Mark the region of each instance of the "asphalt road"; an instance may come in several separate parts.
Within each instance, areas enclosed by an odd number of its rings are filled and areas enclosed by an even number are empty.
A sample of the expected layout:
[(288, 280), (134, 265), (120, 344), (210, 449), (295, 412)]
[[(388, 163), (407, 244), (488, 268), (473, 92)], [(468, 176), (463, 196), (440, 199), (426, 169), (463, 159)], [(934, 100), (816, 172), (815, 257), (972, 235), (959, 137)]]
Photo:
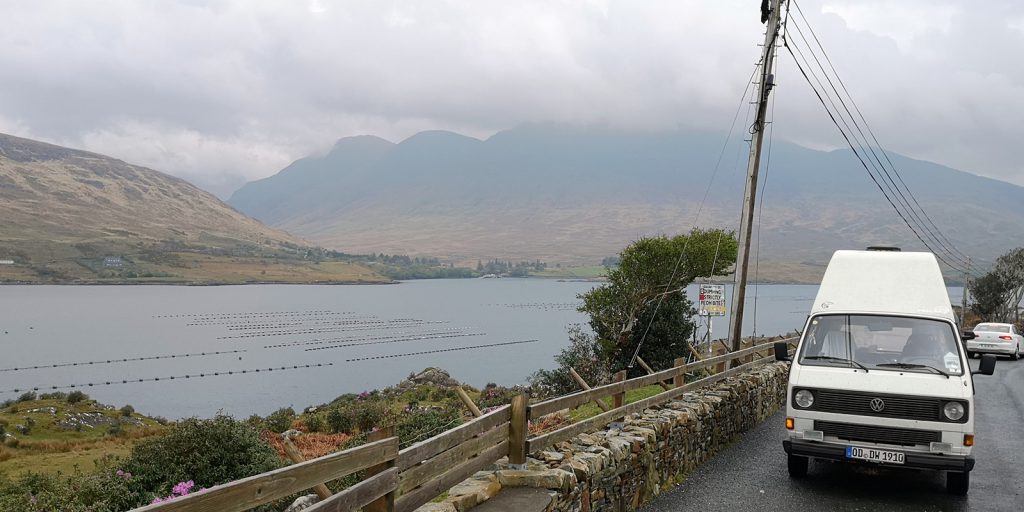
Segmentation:
[(976, 375), (976, 445), (972, 453), (977, 460), (969, 493), (965, 498), (946, 494), (944, 473), (932, 471), (904, 470), (817, 461), (812, 461), (808, 478), (789, 479), (782, 443), (785, 438), (784, 409), (700, 467), (680, 486), (657, 497), (642, 512), (713, 511), (736, 511), (756, 510), (760, 512), (817, 510), (904, 511), (1024, 511), (1024, 362), (999, 359), (994, 376)]

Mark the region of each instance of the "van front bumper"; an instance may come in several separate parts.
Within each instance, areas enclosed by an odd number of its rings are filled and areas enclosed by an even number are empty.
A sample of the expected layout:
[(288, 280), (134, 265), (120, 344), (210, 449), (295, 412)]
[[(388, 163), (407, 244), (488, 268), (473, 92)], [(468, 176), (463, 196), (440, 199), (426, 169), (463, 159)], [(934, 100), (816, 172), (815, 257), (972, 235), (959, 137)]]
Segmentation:
[[(975, 461), (972, 456), (963, 456), (905, 451), (905, 464), (883, 464), (888, 467), (920, 469), (943, 470), (961, 472), (969, 472), (974, 469)], [(846, 459), (846, 446), (795, 439), (782, 441), (786, 453), (791, 455), (836, 461), (855, 462), (867, 464), (878, 464), (876, 463)]]

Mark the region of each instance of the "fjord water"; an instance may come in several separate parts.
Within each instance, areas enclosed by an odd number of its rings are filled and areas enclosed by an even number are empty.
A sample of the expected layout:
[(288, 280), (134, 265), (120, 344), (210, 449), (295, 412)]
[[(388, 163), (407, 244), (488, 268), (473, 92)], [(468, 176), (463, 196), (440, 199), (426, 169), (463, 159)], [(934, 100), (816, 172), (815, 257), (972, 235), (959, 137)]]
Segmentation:
[[(53, 387), (73, 384), (101, 402), (117, 405), (130, 404), (143, 413), (168, 417), (209, 416), (219, 411), (239, 416), (268, 413), (284, 405), (299, 408), (329, 401), (340, 394), (389, 386), (430, 365), (447, 369), (454, 378), (478, 387), (490, 382), (508, 385), (524, 382), (534, 369), (553, 366), (552, 356), (568, 343), (566, 326), (587, 320), (576, 309), (578, 295), (596, 284), (542, 279), (463, 279), (411, 281), (393, 285), (259, 285), (203, 287), (161, 286), (0, 286), (0, 400), (17, 397), (13, 389), (48, 391)], [(796, 285), (764, 285), (757, 287), (756, 333), (770, 335), (801, 328), (817, 287)], [(751, 288), (745, 332), (752, 332), (754, 320)], [(715, 319), (715, 336), (726, 334), (727, 319)], [(532, 342), (463, 350), (447, 350), (519, 341)], [(124, 362), (114, 360), (173, 355), (177, 357)], [(77, 362), (81, 364), (35, 369), (21, 368)], [(347, 343), (352, 346), (312, 350), (332, 344)], [(211, 356), (214, 351), (245, 351)], [(308, 344), (274, 347), (269, 346), (304, 342)], [(159, 377), (160, 381), (130, 382)]]

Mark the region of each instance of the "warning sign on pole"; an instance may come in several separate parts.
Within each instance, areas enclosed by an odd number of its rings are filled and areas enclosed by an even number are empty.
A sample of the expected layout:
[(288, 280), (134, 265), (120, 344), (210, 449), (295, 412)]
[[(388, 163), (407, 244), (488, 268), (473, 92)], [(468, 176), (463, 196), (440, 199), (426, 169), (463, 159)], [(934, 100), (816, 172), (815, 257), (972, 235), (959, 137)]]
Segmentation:
[(725, 285), (701, 284), (699, 290), (699, 314), (703, 316), (725, 316), (726, 311), (725, 294)]

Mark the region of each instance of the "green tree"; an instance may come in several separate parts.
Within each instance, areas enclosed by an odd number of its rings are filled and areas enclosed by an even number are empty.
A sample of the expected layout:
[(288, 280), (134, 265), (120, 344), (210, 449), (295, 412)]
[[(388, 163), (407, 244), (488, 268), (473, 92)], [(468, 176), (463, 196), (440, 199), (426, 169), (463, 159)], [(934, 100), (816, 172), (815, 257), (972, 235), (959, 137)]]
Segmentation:
[(572, 378), (569, 372), (570, 368), (574, 370), (587, 382), (592, 385), (600, 385), (608, 381), (611, 376), (605, 363), (598, 358), (598, 346), (591, 334), (584, 331), (579, 324), (569, 327), (570, 345), (562, 350), (555, 356), (555, 360), (558, 365), (557, 369), (540, 369), (528, 378), (534, 393), (542, 397), (559, 396), (572, 393), (580, 390), (579, 386)]
[(1003, 308), (1009, 289), (1008, 283), (997, 272), (990, 272), (970, 282), (969, 286), (972, 299), (971, 309), (984, 321), (1001, 321)]
[(684, 235), (640, 239), (621, 251), (619, 267), (608, 269), (607, 284), (580, 295), (583, 302), (580, 311), (590, 315), (589, 324), (595, 334), (598, 355), (612, 373), (626, 368), (639, 345), (639, 355), (655, 368), (665, 368), (671, 365), (674, 358), (686, 353), (690, 337), (695, 327), (692, 318), (695, 313), (692, 303), (685, 295), (685, 287), (699, 277), (722, 275), (735, 263), (737, 248), (734, 233), (716, 229), (697, 230)]

